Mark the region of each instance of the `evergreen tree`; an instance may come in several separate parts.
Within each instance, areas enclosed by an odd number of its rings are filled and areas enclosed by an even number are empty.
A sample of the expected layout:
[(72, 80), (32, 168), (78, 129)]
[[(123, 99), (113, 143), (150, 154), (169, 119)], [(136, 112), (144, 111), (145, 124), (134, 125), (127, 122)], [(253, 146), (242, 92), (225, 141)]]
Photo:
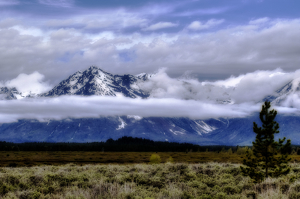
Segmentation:
[(277, 111), (273, 109), (274, 110), (269, 111), (270, 106), (271, 108), (270, 102), (266, 101), (262, 107), (260, 114), (260, 119), (262, 123), (262, 127), (258, 127), (258, 126), (254, 121), (253, 126), (253, 131), (257, 134), (256, 137), (255, 142), (253, 142), (252, 154), (247, 151), (246, 155), (246, 159), (243, 160), (243, 163), (246, 167), (241, 166), (241, 170), (244, 175), (252, 178), (256, 183), (261, 182), (264, 178), (271, 177), (277, 177), (281, 175), (285, 175), (289, 173), (290, 168), (287, 164), (289, 160), (287, 152), (291, 145), (291, 141), (289, 140), (284, 144), (286, 138), (281, 139), (280, 138), (278, 142), (274, 141), (274, 134), (279, 133), (279, 124), (274, 120), (277, 114)]

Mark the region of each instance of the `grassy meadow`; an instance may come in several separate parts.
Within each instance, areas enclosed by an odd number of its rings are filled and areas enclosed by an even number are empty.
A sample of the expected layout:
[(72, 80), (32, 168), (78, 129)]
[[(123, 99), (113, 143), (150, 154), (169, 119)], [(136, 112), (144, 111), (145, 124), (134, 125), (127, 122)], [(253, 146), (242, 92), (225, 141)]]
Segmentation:
[[(79, 165), (88, 164), (120, 164), (143, 163), (149, 163), (149, 159), (153, 152), (79, 152), (73, 151), (65, 152), (57, 151), (53, 152), (19, 151), (0, 151), (0, 166), (28, 166), (51, 165), (60, 165), (64, 164), (71, 163)], [(173, 158), (174, 162), (196, 163), (209, 162), (221, 162), (242, 163), (242, 155), (225, 153), (207, 152), (159, 152), (155, 154), (157, 154), (161, 157), (162, 163), (166, 162), (170, 156)], [(294, 157), (297, 158), (298, 156)], [(300, 162), (300, 155), (299, 160)]]
[[(300, 155), (291, 155), (291, 163), (292, 171), (286, 176), (274, 179), (270, 178), (259, 184), (253, 184), (249, 178), (242, 176), (239, 168), (243, 158), (243, 154), (224, 152), (160, 152), (156, 153), (150, 152), (38, 152), (11, 151), (0, 151), (0, 198), (19, 198), (23, 199), (40, 198), (88, 198), (92, 199), (97, 198), (177, 198), (255, 198), (300, 198), (300, 170)], [(148, 163), (152, 153), (160, 156), (161, 164), (154, 164)]]
[(37, 198), (54, 198), (67, 199), (86, 198), (90, 199), (105, 198), (139, 198), (143, 199), (148, 198), (214, 198), (234, 198), (238, 199), (243, 198), (263, 198), (279, 198), (300, 198), (300, 164), (291, 163), (292, 169), (291, 173), (284, 177), (273, 179), (268, 178), (264, 182), (257, 184), (253, 184), (249, 178), (241, 175), (239, 168), (240, 164), (224, 163), (162, 163), (160, 164), (127, 164), (119, 165), (115, 164), (97, 165), (81, 165), (69, 164), (57, 166), (50, 165), (27, 167), (4, 167), (0, 168), (0, 197), (5, 199), (10, 198), (18, 198), (22, 199)]
[[(42, 165), (62, 165), (66, 164), (71, 163), (78, 165), (91, 164), (121, 164), (144, 163), (149, 163), (150, 156), (154, 152), (87, 152), (69, 151), (65, 152), (57, 151), (52, 152), (22, 151), (0, 151), (0, 166), (3, 167), (37, 166)], [(205, 163), (209, 162), (230, 163), (242, 163), (244, 153), (212, 152), (159, 152), (155, 154), (158, 154), (161, 158), (161, 162), (163, 163), (167, 162), (169, 157), (172, 157), (175, 163)], [(300, 155), (295, 154), (290, 156), (292, 158), (292, 162), (300, 162)]]

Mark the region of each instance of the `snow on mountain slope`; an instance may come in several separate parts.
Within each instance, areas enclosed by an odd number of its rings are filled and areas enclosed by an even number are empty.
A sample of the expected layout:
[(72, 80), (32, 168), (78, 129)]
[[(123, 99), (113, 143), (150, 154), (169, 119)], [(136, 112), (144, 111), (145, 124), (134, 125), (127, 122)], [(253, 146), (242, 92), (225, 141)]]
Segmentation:
[(201, 120), (194, 120), (194, 121), (197, 126), (193, 128), (199, 133), (197, 134), (202, 135), (202, 133), (206, 134), (211, 132), (217, 129), (215, 126), (209, 125), (203, 121)]
[(26, 96), (22, 96), (22, 94), (18, 92), (18, 91), (15, 87), (11, 88), (5, 87), (1, 87), (0, 90), (0, 100), (6, 100), (19, 99), (24, 97)]
[(154, 76), (156, 75), (154, 74), (141, 73), (137, 75), (134, 76), (140, 80), (145, 81), (149, 79)]
[(121, 117), (119, 117), (119, 121), (120, 123), (117, 129), (116, 130), (124, 129), (127, 124), (125, 122)]
[(75, 73), (65, 80), (64, 80), (48, 92), (41, 95), (42, 96), (51, 97), (63, 95), (83, 95), (88, 96), (92, 95), (109, 96), (123, 96), (133, 98), (139, 98), (137, 97), (145, 98), (149, 96), (149, 94), (141, 90), (136, 83), (139, 81), (146, 81), (142, 78), (131, 75), (113, 75), (102, 70), (94, 66), (93, 66), (82, 72), (80, 71)]
[(289, 97), (293, 95), (297, 95), (299, 99), (300, 97), (300, 78), (298, 78), (291, 81), (285, 85), (281, 88), (277, 90), (274, 94), (267, 97), (262, 101), (266, 101), (267, 100), (272, 102), (272, 104), (277, 105), (282, 105), (287, 99)]

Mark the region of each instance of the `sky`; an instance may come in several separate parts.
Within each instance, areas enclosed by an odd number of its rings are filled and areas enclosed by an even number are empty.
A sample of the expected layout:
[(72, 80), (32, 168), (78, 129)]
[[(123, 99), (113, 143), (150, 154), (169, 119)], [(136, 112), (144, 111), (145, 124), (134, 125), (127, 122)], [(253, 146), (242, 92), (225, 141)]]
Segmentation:
[[(0, 86), (14, 86), (24, 92), (32, 91), (36, 93), (45, 92), (78, 70), (84, 70), (93, 65), (113, 74), (160, 73), (160, 77), (143, 86), (153, 92), (152, 97), (159, 99), (168, 98), (176, 100), (190, 99), (196, 101), (203, 101), (201, 97), (203, 92), (201, 85), (210, 82), (223, 88), (236, 99), (237, 103), (253, 103), (265, 93), (271, 93), (293, 79), (298, 77), (300, 62), (300, 2), (296, 0), (188, 0), (184, 1), (170, 0), (114, 0), (108, 1), (86, 0), (0, 0)], [(178, 84), (174, 90), (174, 83), (177, 79), (188, 76), (192, 77), (196, 94), (192, 96), (182, 95), (183, 86)], [(275, 73), (285, 74), (278, 79), (272, 78)], [(262, 87), (257, 90), (261, 83), (265, 83), (269, 88)], [(240, 92), (229, 90), (236, 86)], [(158, 79), (171, 84), (157, 83)]]

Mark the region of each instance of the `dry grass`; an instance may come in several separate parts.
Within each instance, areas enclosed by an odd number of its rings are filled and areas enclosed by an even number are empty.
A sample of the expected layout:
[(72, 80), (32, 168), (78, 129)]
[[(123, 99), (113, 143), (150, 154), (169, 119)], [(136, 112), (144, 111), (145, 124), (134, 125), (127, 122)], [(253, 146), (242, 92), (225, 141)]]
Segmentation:
[[(72, 151), (68, 152), (32, 152), (20, 151), (16, 152), (8, 151), (0, 151), (0, 166), (7, 166), (11, 165), (22, 166), (53, 165), (60, 165), (70, 163), (79, 164), (77, 165), (88, 164), (97, 164), (101, 163), (106, 164), (114, 164), (147, 163), (149, 162), (149, 158), (153, 152), (86, 152), (76, 152)], [(167, 161), (170, 156), (173, 158), (174, 162), (185, 162), (189, 163), (210, 162), (224, 162), (241, 163), (242, 159), (240, 155), (235, 154), (229, 155), (224, 153), (204, 152), (191, 152), (187, 153), (183, 152), (158, 152), (159, 156), (160, 156), (163, 163)]]
[[(149, 159), (153, 152), (84, 152), (77, 152), (73, 151), (67, 152), (32, 152), (20, 151), (16, 152), (10, 151), (0, 151), (0, 166), (27, 166), (50, 165), (61, 165), (71, 163), (79, 165), (90, 164), (120, 164), (143, 163), (149, 163)], [(223, 163), (227, 162), (234, 163), (242, 163), (243, 155), (223, 153), (209, 152), (191, 152), (187, 153), (183, 152), (158, 152), (157, 154), (159, 155), (163, 163), (168, 161), (169, 157), (173, 158), (174, 162), (181, 163), (195, 163), (218, 162)], [(300, 155), (291, 155), (292, 162), (300, 162)]]

